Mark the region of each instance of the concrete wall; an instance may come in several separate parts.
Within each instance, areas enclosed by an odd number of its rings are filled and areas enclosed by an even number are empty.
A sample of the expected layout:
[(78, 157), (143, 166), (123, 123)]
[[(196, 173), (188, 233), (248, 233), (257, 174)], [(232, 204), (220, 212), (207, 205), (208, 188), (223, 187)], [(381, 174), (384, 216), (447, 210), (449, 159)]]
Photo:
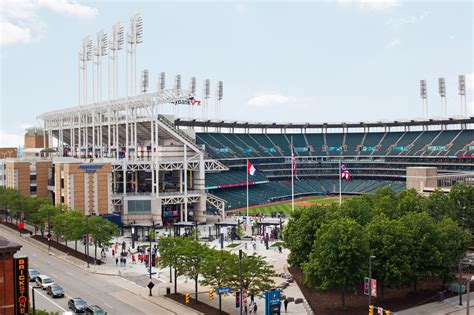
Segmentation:
[(417, 192), (422, 193), (425, 187), (430, 187), (437, 188), (437, 167), (407, 167), (406, 170), (407, 181), (406, 182), (407, 189), (414, 188)]

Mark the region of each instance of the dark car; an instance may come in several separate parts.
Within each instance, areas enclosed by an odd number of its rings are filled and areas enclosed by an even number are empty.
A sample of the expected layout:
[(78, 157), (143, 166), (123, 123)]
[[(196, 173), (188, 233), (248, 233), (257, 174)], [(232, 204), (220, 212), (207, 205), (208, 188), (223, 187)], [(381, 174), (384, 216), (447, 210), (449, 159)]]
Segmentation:
[(34, 282), (36, 281), (36, 277), (41, 274), (37, 271), (37, 270), (33, 268), (29, 268), (29, 272), (30, 282)]
[(87, 303), (81, 298), (73, 298), (68, 301), (68, 308), (72, 310), (76, 313), (84, 313), (87, 307)]
[(47, 294), (52, 296), (53, 298), (58, 297), (64, 297), (64, 292), (63, 288), (62, 288), (57, 284), (52, 284), (51, 286), (47, 287)]
[(85, 313), (87, 315), (106, 315), (107, 313), (100, 307), (96, 305), (91, 305), (87, 306)]

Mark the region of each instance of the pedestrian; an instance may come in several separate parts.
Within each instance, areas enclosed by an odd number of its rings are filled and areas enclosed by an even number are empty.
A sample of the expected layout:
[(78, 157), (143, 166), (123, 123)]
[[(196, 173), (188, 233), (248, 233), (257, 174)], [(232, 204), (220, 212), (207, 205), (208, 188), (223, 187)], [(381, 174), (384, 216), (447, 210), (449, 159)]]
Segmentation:
[(279, 253), (282, 253), (282, 246), (278, 246), (278, 249)]
[(118, 266), (119, 258), (117, 257), (115, 258), (116, 264), (116, 266)]
[(285, 313), (287, 313), (288, 301), (287, 297), (286, 299), (285, 297), (284, 304)]
[(135, 264), (135, 255), (133, 254), (131, 255), (132, 263), (133, 264)]
[(126, 260), (128, 259), (124, 258), (123, 260), (124, 266), (125, 268), (126, 264)]
[(253, 313), (254, 303), (252, 300), (249, 306), (249, 315), (252, 315)]
[(257, 304), (255, 301), (254, 306), (254, 311), (255, 315), (257, 312), (258, 306), (257, 308)]
[(115, 257), (115, 250), (116, 249), (112, 248), (112, 256)]

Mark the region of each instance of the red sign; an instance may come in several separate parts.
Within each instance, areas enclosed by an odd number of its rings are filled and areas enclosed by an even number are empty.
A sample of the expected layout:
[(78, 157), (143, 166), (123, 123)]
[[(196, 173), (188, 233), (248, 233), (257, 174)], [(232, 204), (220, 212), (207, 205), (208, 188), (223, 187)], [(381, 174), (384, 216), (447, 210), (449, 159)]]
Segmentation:
[(21, 222), (19, 222), (17, 226), (19, 228), (17, 229), (23, 230), (24, 228), (24, 224)]
[(377, 297), (377, 280), (375, 279), (371, 279), (371, 294), (373, 297)]

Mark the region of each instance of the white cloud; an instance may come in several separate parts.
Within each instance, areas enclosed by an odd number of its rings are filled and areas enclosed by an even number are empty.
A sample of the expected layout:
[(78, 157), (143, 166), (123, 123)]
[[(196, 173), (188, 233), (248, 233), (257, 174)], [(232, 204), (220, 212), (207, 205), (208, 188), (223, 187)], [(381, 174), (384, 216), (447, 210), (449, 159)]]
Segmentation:
[(23, 136), (20, 134), (16, 134), (4, 132), (3, 130), (0, 130), (0, 147), (16, 147), (20, 145), (23, 145)]
[(283, 95), (277, 94), (263, 94), (254, 97), (248, 100), (247, 104), (251, 106), (263, 107), (265, 106), (280, 105), (288, 103), (289, 99), (289, 97)]
[(401, 5), (399, 0), (337, 0), (338, 4), (345, 5), (355, 5), (361, 9), (367, 11), (383, 11), (392, 9), (397, 7)]
[(59, 14), (63, 14), (68, 15), (80, 17), (95, 17), (98, 13), (98, 9), (85, 5), (83, 5), (74, 1), (62, 0), (39, 0), (39, 4), (40, 6), (51, 10)]
[(386, 44), (385, 47), (387, 49), (392, 49), (400, 45), (401, 44), (401, 40), (397, 38), (398, 39), (395, 39)]
[(429, 16), (430, 12), (426, 11), (416, 15), (404, 16), (402, 17), (389, 19), (385, 24), (394, 29), (398, 29), (404, 26), (409, 25), (413, 25), (421, 22), (426, 18)]
[(0, 45), (10, 45), (20, 43), (30, 43), (39, 40), (46, 27), (43, 21), (39, 17), (37, 12), (41, 9), (45, 9), (61, 15), (73, 16), (81, 18), (87, 18), (96, 16), (98, 12), (96, 8), (78, 3), (76, 1), (66, 0), (1, 0), (0, 11)]

